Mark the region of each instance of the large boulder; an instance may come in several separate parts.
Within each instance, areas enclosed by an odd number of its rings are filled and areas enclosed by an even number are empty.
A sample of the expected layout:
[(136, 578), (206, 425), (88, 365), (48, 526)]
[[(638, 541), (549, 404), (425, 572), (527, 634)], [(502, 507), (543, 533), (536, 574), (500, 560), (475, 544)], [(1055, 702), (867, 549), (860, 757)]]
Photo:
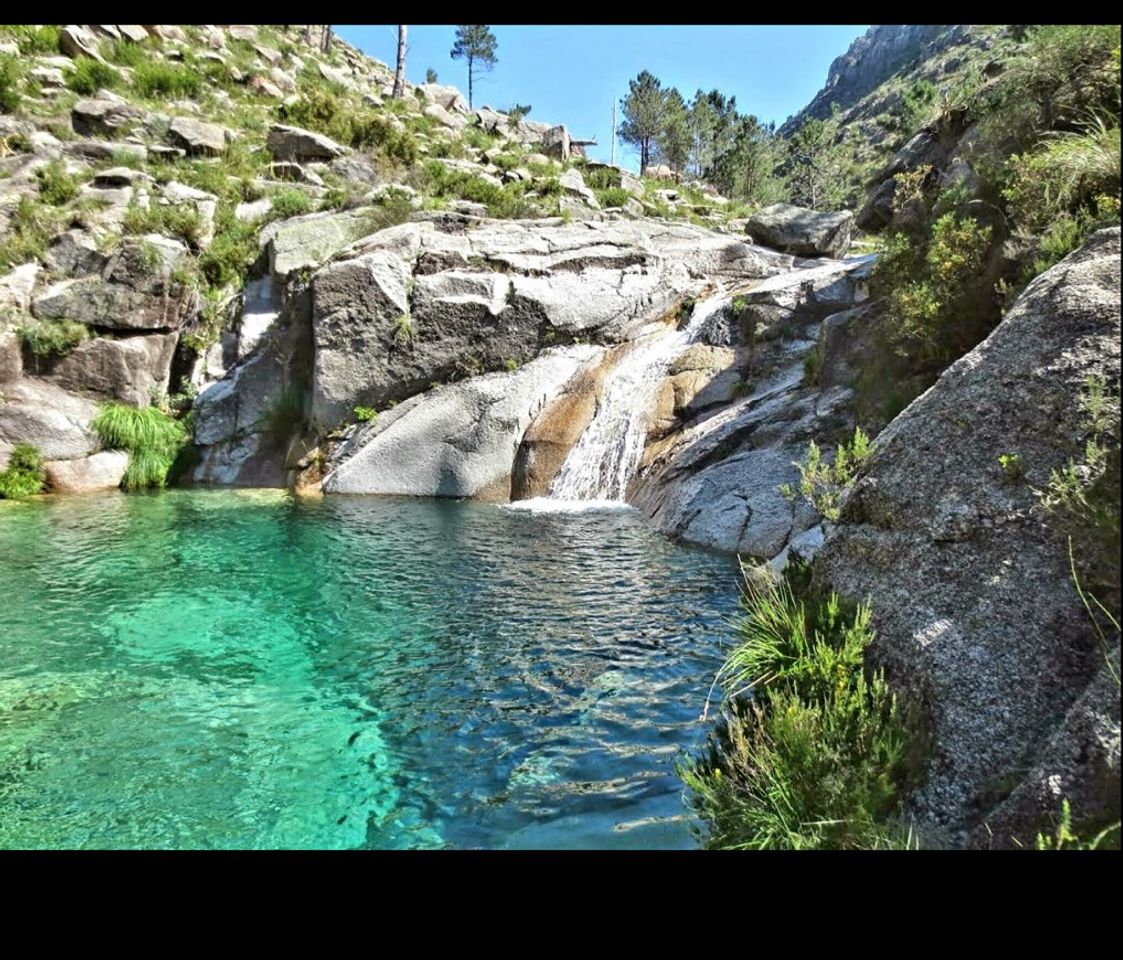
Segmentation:
[(453, 86), (427, 83), (414, 87), (431, 103), (450, 113), (465, 115), (469, 113), (469, 108), (467, 102), (459, 90)]
[(763, 208), (750, 218), (747, 226), (748, 232), (757, 242), (801, 256), (841, 258), (849, 248), (853, 214), (849, 211), (824, 213), (784, 203), (779, 203)]
[(322, 488), (329, 493), (370, 493), (449, 497), (467, 497), (503, 501), (510, 499), (515, 453), (520, 440), (534, 416), (582, 366), (598, 359), (603, 351), (590, 345), (553, 348), (514, 372), (489, 374), (431, 391), (383, 415), (339, 452), (341, 461), (326, 476)]
[(87, 57), (101, 61), (98, 41), (94, 35), (82, 25), (67, 25), (62, 28), (59, 34), (59, 46), (63, 53), (72, 58)]
[(288, 125), (274, 124), (270, 129), (267, 139), (266, 146), (275, 159), (296, 161), (315, 160), (328, 161), (346, 155), (347, 149), (323, 134)]
[(45, 461), (44, 465), (47, 487), (52, 493), (81, 493), (116, 488), (120, 485), (129, 462), (129, 453), (122, 451), (103, 451), (83, 459)]
[(96, 402), (71, 394), (56, 385), (33, 379), (23, 379), (4, 384), (0, 400), (0, 456), (6, 460), (8, 451), (18, 443), (24, 442), (35, 445), (47, 460), (83, 458), (97, 449), (99, 443), (88, 427), (96, 412)]
[(187, 117), (177, 117), (171, 123), (168, 130), (169, 139), (173, 145), (186, 150), (189, 155), (219, 156), (225, 152), (227, 143), (227, 131), (221, 126)]
[[(877, 638), (872, 652), (900, 687), (918, 690), (929, 710), (934, 747), (925, 784), (912, 797), (915, 814), (953, 844), (1011, 845), (1015, 836), (1029, 842), (1046, 817), (1057, 814), (1063, 797), (1071, 799), (1074, 819), (1119, 819), (1119, 695), (1104, 678), (1105, 657), (1071, 577), (1065, 531), (1056, 517), (1041, 508), (1037, 491), (1047, 488), (1052, 471), (1083, 455), (1086, 432), (1079, 397), (1091, 375), (1117, 386), (1120, 374), (1120, 230), (1101, 230), (1085, 246), (1033, 281), (988, 338), (952, 366), (880, 434), (863, 475), (843, 503), (840, 522), (827, 538), (814, 563), (814, 580), (854, 599), (870, 599)], [(1025, 475), (1011, 477), (998, 458), (1016, 454)]]
[(77, 101), (71, 111), (71, 122), (75, 133), (85, 136), (117, 136), (143, 117), (143, 111), (119, 99), (95, 98)]
[(46, 377), (69, 390), (117, 400), (135, 406), (148, 406), (153, 395), (165, 393), (169, 380), (171, 363), (177, 340), (176, 333), (157, 334), (121, 338), (97, 337), (84, 341), (52, 365)]

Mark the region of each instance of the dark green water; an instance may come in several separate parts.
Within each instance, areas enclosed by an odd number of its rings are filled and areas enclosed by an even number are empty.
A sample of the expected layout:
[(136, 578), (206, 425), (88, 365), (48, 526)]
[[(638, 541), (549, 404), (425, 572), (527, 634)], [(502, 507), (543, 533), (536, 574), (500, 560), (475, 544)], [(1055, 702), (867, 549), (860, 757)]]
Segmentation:
[(736, 568), (730, 557), (670, 545), (631, 511), (542, 516), (471, 503), (352, 498), (301, 501), (278, 491), (173, 491), (148, 495), (103, 495), (0, 506), (0, 847), (412, 848), (419, 847), (692, 847), (675, 761), (705, 734), (698, 718), (728, 630), (723, 624), (736, 600)]

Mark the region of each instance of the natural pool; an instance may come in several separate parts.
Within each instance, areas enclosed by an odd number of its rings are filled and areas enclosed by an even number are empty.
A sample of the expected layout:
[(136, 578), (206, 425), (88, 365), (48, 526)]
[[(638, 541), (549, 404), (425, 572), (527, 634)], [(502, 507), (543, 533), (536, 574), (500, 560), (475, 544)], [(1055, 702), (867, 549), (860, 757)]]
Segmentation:
[(0, 506), (0, 848), (78, 847), (247, 848), (581, 847), (693, 847), (674, 762), (705, 736), (699, 719), (737, 597), (734, 559), (670, 544), (630, 510), (529, 514), (476, 503), (366, 498), (297, 499), (281, 491), (171, 491), (138, 495), (108, 494)]

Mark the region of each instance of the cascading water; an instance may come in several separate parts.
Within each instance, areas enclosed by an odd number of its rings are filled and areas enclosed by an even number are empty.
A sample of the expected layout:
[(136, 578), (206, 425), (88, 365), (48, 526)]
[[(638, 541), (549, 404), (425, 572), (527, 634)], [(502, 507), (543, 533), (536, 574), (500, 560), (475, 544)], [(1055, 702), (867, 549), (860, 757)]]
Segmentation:
[(646, 437), (646, 425), (656, 390), (672, 362), (700, 335), (707, 321), (725, 302), (724, 293), (720, 292), (697, 303), (686, 326), (639, 344), (624, 357), (606, 379), (594, 417), (567, 457), (548, 490), (548, 498), (564, 501), (624, 501), (627, 486), (639, 465)]

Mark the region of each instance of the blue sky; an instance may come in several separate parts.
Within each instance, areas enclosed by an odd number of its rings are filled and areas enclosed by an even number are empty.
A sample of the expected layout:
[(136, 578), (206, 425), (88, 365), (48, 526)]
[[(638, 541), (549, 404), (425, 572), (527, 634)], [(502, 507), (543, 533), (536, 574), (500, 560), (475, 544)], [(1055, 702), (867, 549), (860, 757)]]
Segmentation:
[[(496, 37), (498, 62), (492, 71), (477, 76), (475, 104), (505, 109), (517, 102), (532, 105), (531, 119), (567, 124), (573, 136), (599, 140), (589, 152), (593, 158), (608, 161), (613, 101), (626, 95), (629, 80), (647, 68), (667, 86), (676, 86), (688, 100), (698, 88), (735, 95), (739, 109), (779, 124), (811, 100), (825, 80), (830, 62), (868, 28), (864, 25), (828, 26), (496, 26), (491, 27)], [(455, 26), (410, 25), (407, 80), (423, 83), (427, 67), (437, 71), (440, 82), (452, 84), (467, 92), (466, 62), (450, 59)], [(396, 53), (396, 25), (336, 26), (339, 36), (392, 67)], [(634, 169), (639, 164), (634, 153), (617, 143), (617, 161)]]

